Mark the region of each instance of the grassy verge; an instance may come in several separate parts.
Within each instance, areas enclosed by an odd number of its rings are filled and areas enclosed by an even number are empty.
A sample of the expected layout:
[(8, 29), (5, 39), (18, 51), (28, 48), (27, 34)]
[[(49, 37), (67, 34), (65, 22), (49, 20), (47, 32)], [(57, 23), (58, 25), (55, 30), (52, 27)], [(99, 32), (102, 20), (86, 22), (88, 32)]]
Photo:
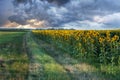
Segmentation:
[(64, 66), (62, 66), (54, 60), (54, 58), (48, 55), (43, 49), (43, 48), (40, 47), (34, 40), (30, 35), (31, 34), (28, 34), (27, 39), (27, 45), (29, 49), (29, 55), (31, 59), (30, 58), (31, 62), (29, 68), (30, 68), (29, 71), (30, 69), (29, 74), (29, 80), (34, 80), (32, 79), (40, 80), (38, 79), (45, 80), (70, 80), (70, 79), (66, 71), (63, 67)]

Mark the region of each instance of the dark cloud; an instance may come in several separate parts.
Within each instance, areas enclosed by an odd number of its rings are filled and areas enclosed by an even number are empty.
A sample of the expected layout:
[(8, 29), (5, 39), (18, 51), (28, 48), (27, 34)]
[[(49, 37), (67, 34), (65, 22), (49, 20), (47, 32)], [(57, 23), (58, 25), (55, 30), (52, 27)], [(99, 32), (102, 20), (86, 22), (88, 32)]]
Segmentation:
[(2, 14), (0, 14), (0, 26), (4, 25), (6, 21), (6, 20)]
[(18, 3), (23, 3), (29, 1), (27, 0), (13, 0)]
[(11, 1), (13, 0), (0, 0), (0, 27), (7, 23), (8, 21), (8, 17), (12, 15), (13, 9), (13, 7)]
[[(53, 3), (57, 3), (58, 5), (62, 5), (67, 3), (71, 0), (46, 0), (49, 2)], [(41, 0), (43, 1), (45, 0)]]
[(18, 6), (20, 4), (32, 3), (32, 0), (13, 0), (13, 4), (16, 6)]
[[(41, 1), (48, 1), (50, 3), (59, 4), (57, 5), (62, 5), (67, 3), (71, 0), (38, 0)], [(34, 1), (30, 0), (15, 0), (13, 1), (15, 5), (21, 3), (25, 3), (29, 2), (30, 3), (34, 3)]]
[[(110, 27), (112, 28), (119, 27), (120, 25), (119, 23), (120, 19), (117, 17), (120, 17), (120, 0), (13, 0), (14, 10), (14, 14), (12, 15), (8, 18), (11, 22), (15, 22), (21, 25), (26, 25), (28, 24), (27, 21), (35, 20), (37, 22), (42, 21), (49, 24), (49, 26), (55, 27), (59, 27), (76, 28), (84, 28), (81, 26), (86, 26), (85, 29), (88, 28), (92, 28), (93, 26), (93, 29), (102, 28)], [(3, 21), (1, 24), (5, 22), (5, 21), (1, 20)]]
[(12, 15), (14, 16), (10, 16), (8, 19), (9, 21), (19, 23), (17, 24), (25, 25), (26, 24), (26, 20), (25, 17), (24, 17), (20, 15)]

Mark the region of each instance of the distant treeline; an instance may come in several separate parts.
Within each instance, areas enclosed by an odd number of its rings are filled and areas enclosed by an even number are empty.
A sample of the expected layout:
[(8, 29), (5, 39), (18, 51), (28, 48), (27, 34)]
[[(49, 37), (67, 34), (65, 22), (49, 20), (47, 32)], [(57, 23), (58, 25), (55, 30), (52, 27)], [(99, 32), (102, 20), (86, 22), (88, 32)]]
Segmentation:
[(20, 32), (23, 31), (21, 32), (25, 31), (29, 31), (31, 29), (0, 29), (0, 31), (5, 31), (14, 32), (12, 31), (16, 32)]

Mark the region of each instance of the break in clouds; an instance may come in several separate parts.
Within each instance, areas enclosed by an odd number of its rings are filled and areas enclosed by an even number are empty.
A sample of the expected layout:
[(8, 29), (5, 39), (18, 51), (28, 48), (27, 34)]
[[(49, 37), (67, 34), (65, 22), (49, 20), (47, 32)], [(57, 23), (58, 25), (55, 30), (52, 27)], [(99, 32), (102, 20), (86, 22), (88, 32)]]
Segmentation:
[(64, 28), (71, 29), (69, 28), (80, 29), (107, 29), (116, 28), (120, 28), (120, 0), (0, 0), (0, 26), (3, 27), (7, 27), (26, 28), (48, 28), (46, 27)]

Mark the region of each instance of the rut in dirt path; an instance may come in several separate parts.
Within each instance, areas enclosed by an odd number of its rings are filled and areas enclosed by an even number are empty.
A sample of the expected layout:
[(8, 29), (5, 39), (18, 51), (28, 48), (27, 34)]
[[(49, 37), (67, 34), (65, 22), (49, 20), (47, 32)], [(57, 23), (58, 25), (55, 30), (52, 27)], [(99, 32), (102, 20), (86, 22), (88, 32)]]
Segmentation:
[(39, 46), (34, 40), (31, 36), (29, 32), (26, 37), (26, 44), (28, 53), (29, 61), (30, 59), (29, 68), (28, 80), (71, 80), (64, 69), (63, 66), (62, 66), (54, 60), (54, 58), (50, 56), (45, 52), (44, 51), (40, 46), (39, 48)]
[(29, 60), (29, 66), (28, 75), (28, 79), (26, 80), (43, 80), (41, 76), (43, 75), (40, 73), (44, 72), (42, 71), (43, 69), (40, 63), (37, 62), (34, 56), (35, 56), (33, 51), (32, 50), (32, 46), (33, 48), (31, 41), (33, 41), (31, 37), (30, 36), (30, 32), (29, 32), (25, 35), (24, 42), (25, 40), (25, 45), (27, 53)]
[(107, 80), (103, 78), (102, 79), (100, 75), (99, 77), (99, 74), (96, 70), (96, 68), (86, 63), (83, 63), (77, 60), (72, 58), (71, 56), (66, 53), (62, 51), (57, 48), (54, 47), (56, 46), (47, 43), (41, 40), (38, 40), (36, 37), (35, 41), (39, 44), (39, 47), (43, 48), (48, 54), (49, 55), (54, 58), (57, 62), (63, 66), (63, 67), (67, 72), (71, 79), (72, 80)]

